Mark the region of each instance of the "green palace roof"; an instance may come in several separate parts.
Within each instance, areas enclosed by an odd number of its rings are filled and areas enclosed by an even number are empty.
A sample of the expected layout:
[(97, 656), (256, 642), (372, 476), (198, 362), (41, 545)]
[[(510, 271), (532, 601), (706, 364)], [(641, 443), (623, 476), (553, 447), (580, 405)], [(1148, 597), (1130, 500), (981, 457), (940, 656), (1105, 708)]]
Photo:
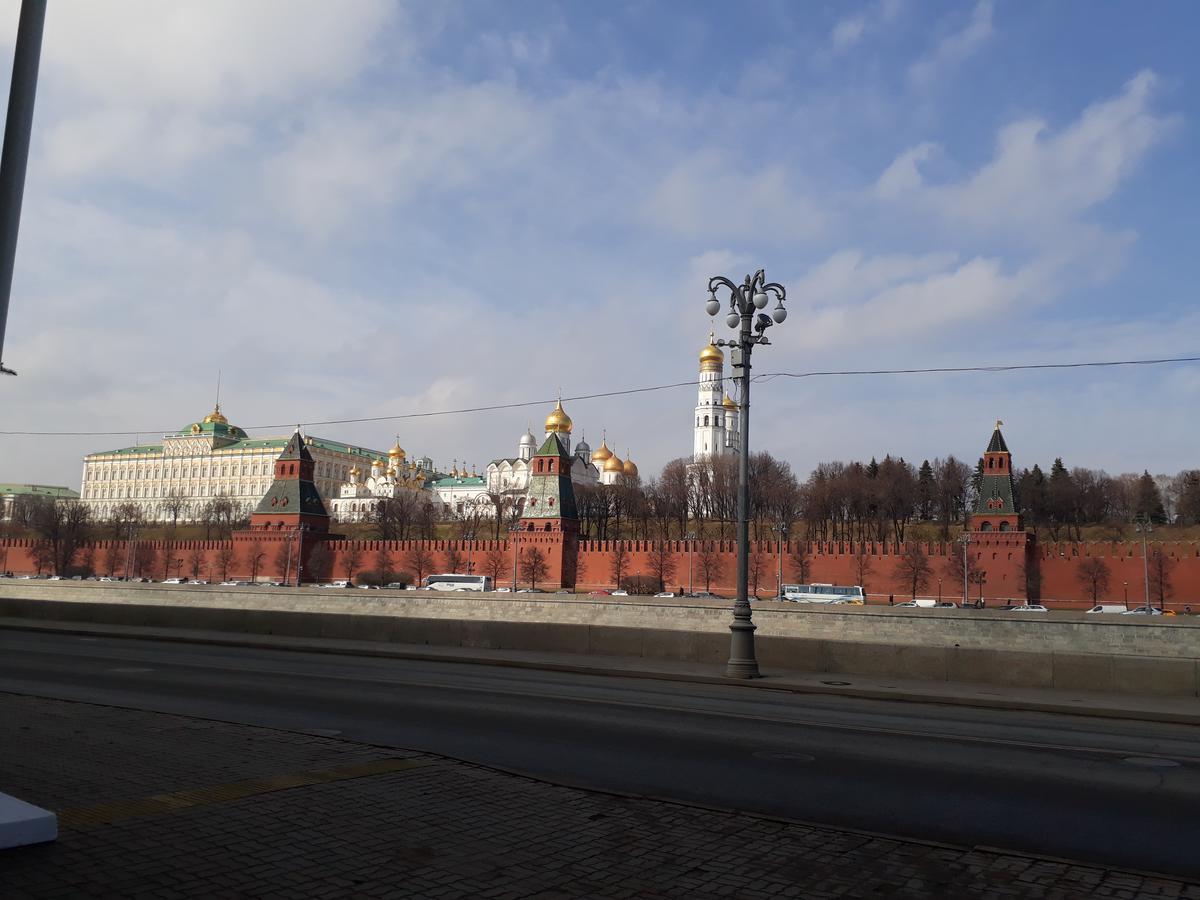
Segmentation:
[(427, 486), (436, 488), (441, 487), (454, 487), (459, 486), (468, 487), (483, 486), (486, 482), (484, 476), (448, 476), (428, 482)]
[[(267, 450), (282, 451), (290, 438), (286, 437), (247, 438), (227, 443), (212, 450), (213, 454), (233, 453), (257, 450)], [(369, 459), (387, 458), (386, 452), (356, 446), (317, 437), (306, 437), (307, 446)], [(164, 444), (158, 443), (121, 448), (87, 454), (87, 458), (116, 455), (121, 456), (162, 453)], [(186, 430), (170, 436), (186, 435), (192, 433)]]
[(32, 484), (0, 483), (0, 495), (37, 495), (73, 499), (79, 498), (79, 493), (73, 489), (63, 486)]

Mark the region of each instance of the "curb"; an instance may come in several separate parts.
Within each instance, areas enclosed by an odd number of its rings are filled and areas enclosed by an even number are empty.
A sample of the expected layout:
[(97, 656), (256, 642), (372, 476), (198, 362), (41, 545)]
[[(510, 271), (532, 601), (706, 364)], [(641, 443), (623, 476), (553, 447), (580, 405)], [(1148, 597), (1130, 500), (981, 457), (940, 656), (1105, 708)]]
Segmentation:
[[(1200, 725), (1200, 703), (1196, 712), (1150, 711), (1129, 707), (1102, 706), (1081, 708), (1085, 700), (1035, 700), (994, 696), (959, 696), (902, 689), (886, 689), (856, 686), (851, 683), (826, 684), (792, 683), (777, 680), (787, 675), (771, 674), (755, 679), (731, 679), (724, 676), (571, 663), (554, 660), (521, 659), (411, 649), (412, 645), (389, 645), (372, 642), (347, 642), (331, 645), (327, 640), (273, 636), (270, 640), (231, 633), (192, 634), (182, 629), (146, 629), (135, 626), (110, 626), (103, 624), (64, 622), (38, 622), (33, 620), (0, 618), (0, 629), (38, 633), (69, 634), (243, 648), (480, 665), (609, 677), (619, 677), (780, 691), (799, 694), (832, 695), (864, 699), (1056, 714), (1183, 725)], [(838, 679), (853, 678), (852, 674), (829, 673)]]

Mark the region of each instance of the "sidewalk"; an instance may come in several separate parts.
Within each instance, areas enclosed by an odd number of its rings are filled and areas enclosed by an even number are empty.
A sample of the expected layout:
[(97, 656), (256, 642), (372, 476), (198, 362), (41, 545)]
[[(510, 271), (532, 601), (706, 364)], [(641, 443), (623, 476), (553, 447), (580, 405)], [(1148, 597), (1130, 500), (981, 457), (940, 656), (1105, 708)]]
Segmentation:
[(450, 662), (475, 663), (566, 672), (740, 686), (749, 689), (791, 690), (800, 693), (822, 693), (871, 699), (1080, 715), (1200, 726), (1200, 699), (981, 685), (834, 673), (807, 673), (765, 669), (763, 678), (751, 680), (725, 679), (720, 666), (638, 658), (583, 655), (545, 651), (495, 650), (352, 640), (315, 639), (170, 628), (153, 628), (21, 619), (0, 617), (0, 628), (260, 648)]
[(1200, 884), (988, 850), (924, 843), (564, 787), (439, 757), (321, 737), (161, 714), (12, 695), (0, 695), (0, 789), (59, 812), (61, 836), (58, 842), (0, 853), (0, 892), (5, 898), (100, 896), (143, 897), (278, 897), (707, 898), (848, 897), (1177, 897), (1200, 900)]

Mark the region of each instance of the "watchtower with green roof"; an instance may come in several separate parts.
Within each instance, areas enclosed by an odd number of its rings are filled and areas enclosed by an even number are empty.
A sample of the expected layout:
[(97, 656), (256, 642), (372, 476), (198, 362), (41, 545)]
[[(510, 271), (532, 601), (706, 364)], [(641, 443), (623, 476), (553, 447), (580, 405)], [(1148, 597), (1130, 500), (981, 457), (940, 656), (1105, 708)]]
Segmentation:
[(314, 483), (315, 462), (298, 428), (275, 461), (273, 483), (259, 503), (251, 517), (250, 531), (285, 531), (301, 529), (311, 532), (329, 532), (329, 516), (322, 499)]
[(520, 523), (514, 536), (522, 555), (536, 550), (544, 555), (548, 570), (544, 583), (548, 586), (569, 587), (575, 584), (579, 523), (571, 473), (572, 459), (564, 434), (551, 431), (530, 461), (530, 473)]
[(998, 531), (1002, 532), (1023, 531), (1023, 521), (1016, 504), (1011, 455), (1001, 431), (1002, 422), (997, 420), (994, 432), (981, 461), (982, 477), (971, 522), (971, 530), (981, 532)]

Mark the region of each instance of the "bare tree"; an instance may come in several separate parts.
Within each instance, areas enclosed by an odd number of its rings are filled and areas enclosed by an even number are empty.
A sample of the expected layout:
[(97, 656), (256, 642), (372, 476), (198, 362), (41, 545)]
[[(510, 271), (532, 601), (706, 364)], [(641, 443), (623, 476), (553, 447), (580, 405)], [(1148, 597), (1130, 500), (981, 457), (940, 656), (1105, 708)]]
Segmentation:
[(648, 558), (651, 573), (658, 582), (658, 591), (666, 591), (666, 582), (674, 578), (677, 566), (677, 560), (675, 554), (669, 549), (668, 542), (660, 540), (653, 542)]
[(188, 563), (191, 580), (199, 580), (201, 570), (204, 564), (206, 556), (204, 549), (198, 546), (192, 548), (188, 556)]
[(895, 571), (896, 577), (910, 589), (911, 596), (914, 600), (918, 592), (924, 590), (927, 586), (932, 573), (932, 569), (927, 555), (918, 543), (914, 542), (907, 545), (902, 553), (897, 559)]
[(701, 576), (704, 580), (706, 593), (711, 591), (712, 580), (720, 577), (724, 560), (715, 543), (710, 541), (701, 541), (697, 551), (695, 561)]
[(423, 543), (415, 543), (405, 556), (405, 565), (414, 572), (417, 585), (423, 585), (425, 576), (429, 573), (434, 563), (433, 555)]
[(506, 555), (497, 549), (491, 549), (485, 556), (482, 564), (484, 572), (491, 577), (494, 583), (499, 583), (502, 573), (507, 569), (508, 561)]
[(75, 499), (54, 499), (40, 496), (32, 509), (32, 527), (36, 534), (50, 546), (52, 553), (52, 564), (57, 574), (66, 574), (79, 548), (91, 537), (91, 511), (84, 503)]
[(750, 554), (747, 561), (748, 565), (747, 574), (752, 592), (750, 597), (757, 598), (761, 579), (767, 567), (767, 557), (761, 550), (756, 542), (751, 542)]
[(867, 582), (874, 569), (874, 562), (873, 557), (864, 551), (864, 546), (860, 544), (858, 553), (853, 556), (853, 567), (856, 584), (863, 588), (864, 596), (866, 595), (868, 586)]
[(374, 560), (375, 574), (378, 584), (383, 585), (388, 583), (392, 580), (393, 572), (393, 560), (390, 552), (384, 545), (376, 552)]
[(363, 550), (360, 544), (355, 541), (347, 541), (344, 545), (342, 556), (342, 563), (346, 581), (353, 581), (354, 573), (361, 567), (363, 556)]
[(1101, 557), (1088, 557), (1081, 562), (1076, 573), (1077, 580), (1086, 592), (1090, 593), (1093, 603), (1099, 602), (1099, 595), (1109, 591), (1111, 573), (1108, 565)]
[(621, 585), (629, 564), (628, 552), (624, 541), (618, 541), (614, 543), (610, 556), (611, 564), (611, 570), (610, 572), (613, 583), (619, 589)]
[(248, 549), (248, 561), (250, 565), (250, 580), (255, 582), (266, 555), (266, 551), (260, 540), (253, 541)]
[(791, 568), (793, 577), (800, 583), (805, 584), (809, 583), (811, 572), (812, 560), (810, 547), (808, 541), (800, 541), (795, 544), (791, 557)]
[(531, 588), (536, 590), (537, 581), (545, 579), (549, 568), (544, 554), (538, 547), (528, 547), (520, 554), (520, 576), (529, 583)]
[(159, 503), (160, 507), (165, 514), (170, 517), (172, 534), (174, 533), (180, 516), (189, 508), (189, 504), (177, 488), (171, 488)]
[[(221, 582), (229, 579), (229, 569), (235, 558), (236, 551), (232, 543), (228, 542), (217, 548), (216, 561), (220, 574)], [(249, 552), (252, 558), (258, 553), (261, 559), (261, 544), (255, 542), (250, 545)], [(257, 572), (257, 562), (253, 562), (255, 569)]]
[(317, 543), (310, 551), (306, 565), (306, 569), (311, 581), (318, 582), (328, 581), (331, 576), (332, 566), (332, 554), (327, 544), (322, 541)]
[(451, 543), (446, 550), (444, 554), (446, 573), (459, 573), (464, 567), (464, 557), (461, 551), (459, 544)]
[(1149, 585), (1151, 600), (1157, 597), (1159, 608), (1164, 607), (1165, 601), (1172, 598), (1173, 594), (1172, 574), (1177, 560), (1166, 554), (1161, 546), (1157, 546), (1151, 549), (1148, 561)]

